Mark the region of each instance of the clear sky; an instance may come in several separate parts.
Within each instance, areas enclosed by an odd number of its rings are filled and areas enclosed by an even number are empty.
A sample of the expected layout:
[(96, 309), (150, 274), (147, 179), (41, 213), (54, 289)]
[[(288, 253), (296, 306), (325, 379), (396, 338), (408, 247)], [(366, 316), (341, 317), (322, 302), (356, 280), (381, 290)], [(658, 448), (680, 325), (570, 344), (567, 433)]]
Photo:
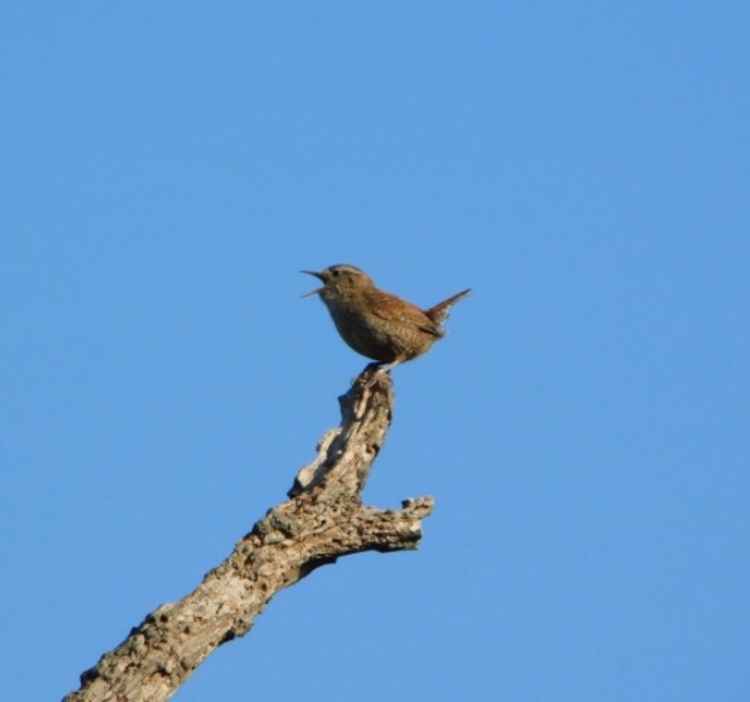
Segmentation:
[(219, 649), (176, 695), (179, 702), (254, 699), (382, 700), (385, 695), (436, 700), (727, 702), (750, 700), (747, 633), (750, 623), (748, 260), (750, 256), (750, 11), (746, 2), (282, 2), (122, 2), (5, 0), (0, 8), (0, 237), (0, 313), (0, 522), (2, 699), (55, 700), (77, 686), (78, 676), (157, 606), (185, 595), (284, 492), (324, 431), (338, 422), (336, 399), (366, 362), (340, 342), (321, 303), (299, 298), (312, 284), (297, 271), (345, 261), (367, 270), (382, 287), (427, 306), (467, 286), (475, 293), (453, 311), (447, 336), (426, 357), (395, 370), (396, 422), (365, 493), (370, 504), (392, 507), (405, 497), (432, 493), (438, 504), (418, 553), (350, 556), (276, 597), (248, 636)]

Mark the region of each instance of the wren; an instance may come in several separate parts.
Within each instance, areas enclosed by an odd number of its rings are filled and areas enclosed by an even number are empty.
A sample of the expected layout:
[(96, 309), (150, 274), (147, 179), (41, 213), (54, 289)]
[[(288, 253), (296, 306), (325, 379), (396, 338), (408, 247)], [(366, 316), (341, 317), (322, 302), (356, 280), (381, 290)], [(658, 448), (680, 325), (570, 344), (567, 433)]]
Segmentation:
[(380, 371), (386, 372), (400, 363), (411, 360), (427, 352), (436, 341), (444, 336), (442, 324), (447, 318), (451, 307), (471, 291), (466, 289), (425, 310), (392, 294), (379, 290), (367, 274), (356, 266), (338, 263), (320, 271), (300, 271), (318, 278), (323, 283), (322, 287), (307, 293), (304, 297), (318, 294), (328, 309), (342, 339), (355, 351), (378, 362)]

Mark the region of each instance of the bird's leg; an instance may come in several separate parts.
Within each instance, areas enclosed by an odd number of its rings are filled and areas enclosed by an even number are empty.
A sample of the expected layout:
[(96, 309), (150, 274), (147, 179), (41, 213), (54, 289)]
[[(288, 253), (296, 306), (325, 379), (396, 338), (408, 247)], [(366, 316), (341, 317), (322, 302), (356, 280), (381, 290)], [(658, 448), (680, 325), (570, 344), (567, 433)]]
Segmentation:
[(391, 371), (394, 367), (403, 361), (400, 359), (392, 362), (385, 363), (387, 362), (377, 361), (371, 363), (366, 366), (366, 372), (371, 373), (374, 375), (378, 373), (387, 373)]
[(364, 372), (368, 377), (365, 383), (364, 387), (369, 388), (377, 382), (377, 379), (380, 374), (389, 372), (402, 361), (400, 359), (395, 361), (386, 363), (387, 362), (373, 362), (367, 365)]
[(380, 373), (387, 373), (391, 371), (397, 365), (402, 362), (399, 358), (393, 362), (385, 363), (382, 362), (375, 364), (375, 372)]

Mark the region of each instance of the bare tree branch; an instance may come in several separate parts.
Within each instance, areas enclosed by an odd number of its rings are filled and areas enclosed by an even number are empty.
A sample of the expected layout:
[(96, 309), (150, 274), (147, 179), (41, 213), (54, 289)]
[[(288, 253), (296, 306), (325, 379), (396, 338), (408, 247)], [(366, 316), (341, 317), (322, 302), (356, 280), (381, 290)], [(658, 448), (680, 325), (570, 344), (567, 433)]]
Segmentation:
[(290, 499), (269, 510), (239, 542), (227, 559), (206, 575), (198, 588), (178, 602), (162, 605), (146, 617), (117, 648), (103, 655), (95, 666), (81, 674), (81, 688), (65, 697), (66, 702), (142, 702), (168, 699), (207, 656), (224, 643), (247, 633), (274, 594), (300, 580), (318, 567), (335, 562), (340, 556), (367, 551), (387, 552), (416, 548), (421, 536), (421, 520), (430, 514), (434, 505), (431, 497), (404, 500), (400, 510), (382, 510), (362, 505), (360, 497), (373, 462), (383, 444), (392, 419), (393, 391), (390, 377), (367, 366), (347, 394), (339, 398), (342, 415), (341, 426), (326, 433), (318, 446), (318, 457), (309, 465), (299, 471), (289, 494)]

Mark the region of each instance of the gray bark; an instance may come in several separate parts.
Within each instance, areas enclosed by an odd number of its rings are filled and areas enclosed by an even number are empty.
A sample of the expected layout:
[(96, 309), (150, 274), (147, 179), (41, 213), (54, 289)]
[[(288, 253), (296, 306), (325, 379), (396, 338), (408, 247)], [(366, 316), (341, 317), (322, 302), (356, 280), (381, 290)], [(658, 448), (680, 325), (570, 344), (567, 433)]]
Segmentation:
[(342, 415), (341, 426), (326, 433), (319, 444), (316, 460), (299, 471), (286, 501), (271, 509), (236, 546), (228, 558), (209, 572), (195, 590), (178, 602), (165, 604), (150, 613), (117, 648), (103, 655), (95, 666), (81, 674), (81, 687), (64, 698), (66, 702), (150, 702), (169, 699), (203, 660), (222, 644), (248, 633), (255, 619), (279, 590), (289, 587), (322, 565), (333, 563), (341, 556), (366, 551), (389, 552), (416, 548), (421, 538), (421, 520), (431, 513), (434, 501), (428, 497), (404, 500), (400, 510), (381, 510), (361, 504), (361, 494), (373, 463), (385, 439), (392, 418), (393, 390), (389, 375), (365, 368), (346, 395), (339, 398)]

